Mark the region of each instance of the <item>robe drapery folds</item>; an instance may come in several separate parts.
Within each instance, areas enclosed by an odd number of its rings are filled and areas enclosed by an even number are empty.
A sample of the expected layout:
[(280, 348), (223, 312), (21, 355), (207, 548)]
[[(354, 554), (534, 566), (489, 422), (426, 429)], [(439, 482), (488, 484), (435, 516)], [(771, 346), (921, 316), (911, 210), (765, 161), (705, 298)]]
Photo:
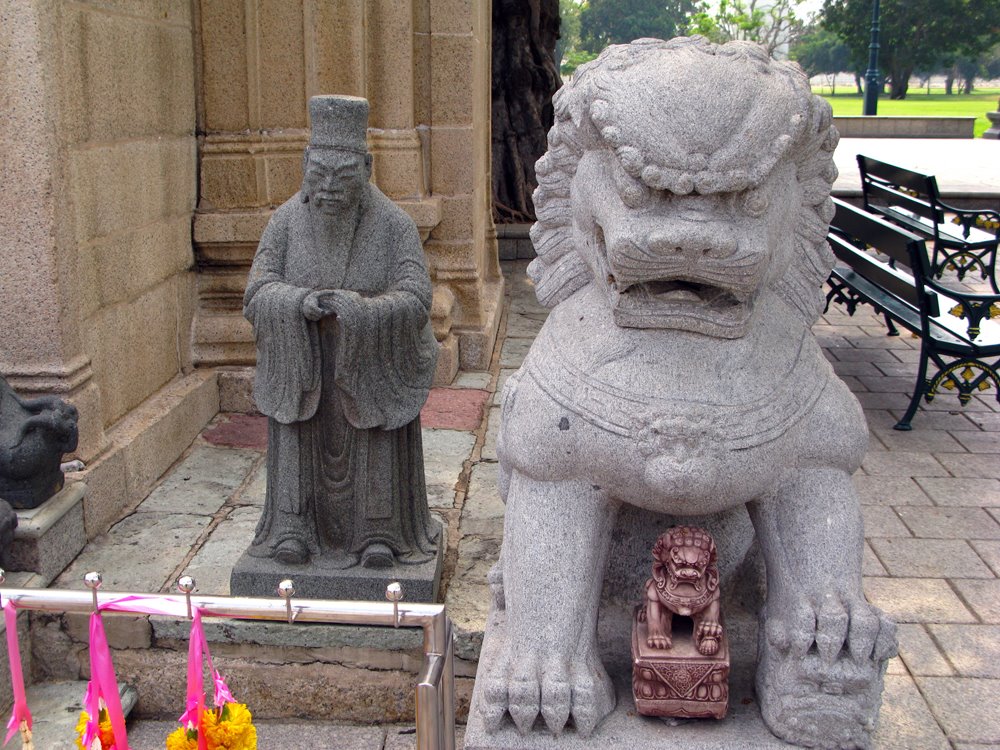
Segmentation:
[[(254, 327), (258, 356), (254, 395), (259, 410), (269, 417), (268, 482), (265, 507), (250, 554), (270, 557), (276, 547), (288, 539), (302, 540), (311, 555), (322, 554), (351, 565), (369, 544), (386, 544), (400, 562), (420, 562), (431, 557), (439, 530), (427, 511), (418, 414), (428, 396), (438, 353), (429, 318), (432, 291), (417, 230), (404, 212), (369, 184), (362, 201), (352, 243), (341, 250), (319, 242), (306, 205), (298, 194), (276, 210), (264, 233), (252, 266), (244, 300), (244, 313)], [(321, 292), (321, 305), (333, 314), (314, 322), (303, 317), (303, 301), (313, 291)]]

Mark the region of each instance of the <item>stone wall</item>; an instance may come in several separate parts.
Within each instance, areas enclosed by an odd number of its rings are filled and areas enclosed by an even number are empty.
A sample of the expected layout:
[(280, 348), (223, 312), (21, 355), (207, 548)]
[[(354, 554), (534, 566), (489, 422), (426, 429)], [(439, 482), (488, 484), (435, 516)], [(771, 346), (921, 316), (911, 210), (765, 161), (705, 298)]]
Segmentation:
[(79, 456), (98, 470), (94, 482), (115, 490), (87, 511), (88, 532), (100, 533), (132, 496), (149, 488), (128, 483), (161, 464), (129, 468), (120, 455), (120, 428), (142, 411), (138, 408), (191, 370), (190, 331), (195, 299), (190, 219), (196, 196), (196, 163), (193, 26), (191, 4), (166, 0), (127, 2), (120, 0), (0, 0), (0, 107), (0, 151), (5, 157), (0, 199), (0, 369), (22, 393), (56, 393), (74, 402), (82, 413)]

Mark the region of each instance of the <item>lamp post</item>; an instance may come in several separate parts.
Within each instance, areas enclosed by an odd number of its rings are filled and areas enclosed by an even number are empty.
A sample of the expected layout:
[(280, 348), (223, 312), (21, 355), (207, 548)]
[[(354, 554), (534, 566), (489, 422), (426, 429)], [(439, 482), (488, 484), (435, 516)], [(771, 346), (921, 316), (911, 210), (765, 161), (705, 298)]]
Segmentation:
[(873, 0), (871, 35), (871, 40), (869, 48), (869, 57), (868, 68), (865, 75), (866, 82), (863, 109), (863, 116), (873, 116), (877, 114), (878, 84), (879, 16), (879, 0)]

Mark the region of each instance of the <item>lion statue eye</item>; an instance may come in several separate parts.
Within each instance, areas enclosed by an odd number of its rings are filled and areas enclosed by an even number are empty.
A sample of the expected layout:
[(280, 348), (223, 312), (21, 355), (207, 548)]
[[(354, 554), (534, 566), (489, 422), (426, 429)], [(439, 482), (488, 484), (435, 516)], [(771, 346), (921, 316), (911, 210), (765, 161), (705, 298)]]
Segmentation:
[(762, 216), (767, 211), (769, 204), (769, 200), (762, 190), (758, 189), (751, 189), (744, 192), (742, 200), (743, 209), (745, 213), (755, 218)]

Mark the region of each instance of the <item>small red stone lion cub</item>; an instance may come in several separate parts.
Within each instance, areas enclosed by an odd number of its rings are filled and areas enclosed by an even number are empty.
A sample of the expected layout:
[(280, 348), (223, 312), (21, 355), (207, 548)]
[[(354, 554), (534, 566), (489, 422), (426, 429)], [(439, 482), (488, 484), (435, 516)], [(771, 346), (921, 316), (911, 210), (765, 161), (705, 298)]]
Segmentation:
[(718, 652), (721, 642), (723, 629), (720, 622), (719, 587), (716, 546), (711, 536), (699, 527), (676, 526), (660, 535), (652, 551), (654, 562), (652, 569), (653, 577), (646, 581), (646, 618), (648, 630), (647, 643), (650, 648), (669, 649), (672, 645), (672, 619), (674, 614), (692, 617), (695, 645), (701, 654), (711, 656)]

